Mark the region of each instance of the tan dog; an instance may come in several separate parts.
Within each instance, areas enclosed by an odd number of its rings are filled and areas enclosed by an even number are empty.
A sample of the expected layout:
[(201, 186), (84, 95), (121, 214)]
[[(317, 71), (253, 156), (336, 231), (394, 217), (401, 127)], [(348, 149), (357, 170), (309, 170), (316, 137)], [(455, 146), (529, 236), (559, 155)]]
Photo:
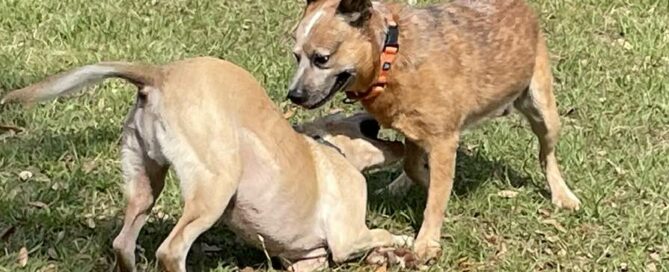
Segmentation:
[[(533, 11), (523, 0), (459, 0), (419, 9), (397, 4), (373, 3), (369, 0), (308, 0), (301, 22), (296, 29), (294, 51), (299, 63), (288, 96), (295, 103), (311, 109), (321, 106), (338, 91), (344, 90), (350, 98), (360, 100), (366, 109), (384, 126), (396, 129), (408, 138), (405, 170), (409, 177), (429, 185), (428, 196), (422, 226), (418, 234), (414, 249), (423, 260), (438, 256), (440, 251), (440, 235), (445, 210), (452, 190), (456, 152), (461, 132), (467, 127), (488, 117), (498, 115), (512, 105), (527, 117), (540, 143), (539, 158), (552, 194), (552, 202), (559, 207), (578, 210), (580, 202), (567, 186), (561, 175), (555, 153), (560, 124), (552, 87), (552, 77), (547, 46)], [(422, 173), (424, 169), (421, 159), (426, 151), (429, 158), (429, 175)]]
[[(404, 149), (400, 142), (386, 142), (373, 138), (378, 126), (372, 118), (363, 114), (347, 118), (338, 114), (318, 124), (306, 125), (302, 129), (331, 143), (327, 146), (294, 131), (266, 94), (264, 90), (248, 72), (230, 63), (212, 58), (194, 58), (161, 66), (141, 65), (125, 63), (103, 63), (85, 66), (53, 76), (43, 82), (9, 93), (2, 102), (31, 102), (54, 98), (112, 77), (124, 78), (139, 87), (135, 105), (129, 114), (123, 131), (122, 162), (128, 200), (123, 229), (113, 242), (120, 271), (135, 271), (135, 242), (155, 201), (161, 192), (168, 167), (173, 165), (179, 178), (185, 206), (183, 214), (170, 234), (158, 249), (156, 255), (161, 267), (169, 271), (185, 271), (187, 254), (194, 240), (221, 218), (241, 237), (255, 246), (266, 248), (271, 255), (282, 257), (294, 271), (307, 271), (327, 265), (328, 251), (337, 264), (381, 246), (402, 246), (412, 242), (412, 238), (394, 235), (383, 229), (368, 229), (365, 223), (366, 205), (366, 182), (359, 170), (395, 161), (402, 157)], [(338, 150), (352, 160), (353, 166)]]

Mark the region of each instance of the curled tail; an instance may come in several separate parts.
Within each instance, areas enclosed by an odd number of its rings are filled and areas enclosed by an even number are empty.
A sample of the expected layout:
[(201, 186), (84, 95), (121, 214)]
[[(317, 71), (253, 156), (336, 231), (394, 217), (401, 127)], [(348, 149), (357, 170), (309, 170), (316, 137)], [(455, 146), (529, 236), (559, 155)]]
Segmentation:
[(162, 73), (160, 68), (156, 66), (119, 62), (101, 62), (101, 63), (83, 66), (51, 76), (42, 81), (18, 90), (11, 91), (0, 100), (0, 104), (12, 102), (30, 103), (48, 100), (78, 91), (87, 86), (96, 84), (108, 78), (121, 78), (129, 81), (140, 88), (144, 86), (158, 86), (162, 78)]

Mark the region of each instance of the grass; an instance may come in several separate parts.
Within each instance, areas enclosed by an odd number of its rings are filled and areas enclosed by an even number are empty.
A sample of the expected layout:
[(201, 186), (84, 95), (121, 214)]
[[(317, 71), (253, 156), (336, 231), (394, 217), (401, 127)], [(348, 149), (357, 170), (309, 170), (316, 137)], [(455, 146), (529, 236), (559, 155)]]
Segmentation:
[[(536, 159), (536, 141), (519, 115), (486, 123), (465, 136), (457, 166), (456, 189), (449, 206), (443, 231), (443, 255), (435, 265), (434, 270), (530, 271), (535, 270), (605, 271), (620, 270), (669, 271), (669, 110), (669, 4), (661, 0), (562, 0), (531, 0), (540, 15), (552, 50), (557, 96), (564, 126), (558, 152), (564, 176), (585, 205), (575, 214), (552, 208)], [(60, 100), (28, 109), (12, 106), (0, 108), (0, 125), (23, 128), (18, 134), (6, 129), (0, 131), (0, 230), (14, 229), (0, 240), (0, 271), (107, 271), (114, 263), (111, 242), (120, 229), (123, 205), (118, 145), (121, 121), (132, 102), (133, 88), (118, 81), (112, 81), (76, 99)], [(102, 60), (124, 60), (162, 63), (191, 56), (210, 55), (228, 59), (250, 70), (266, 87), (271, 97), (283, 108), (288, 107), (283, 98), (293, 68), (288, 32), (295, 23), (304, 1), (224, 1), (48, 0), (38, 1), (0, 0), (0, 88), (2, 92), (28, 84), (63, 69)], [(188, 260), (193, 271), (234, 271), (247, 266), (262, 270), (268, 266), (263, 253), (238, 243), (224, 227), (216, 227), (197, 240)], [(416, 234), (425, 200), (423, 191), (415, 188), (405, 197), (370, 197), (368, 224), (407, 234)], [(171, 178), (139, 240), (138, 264), (141, 270), (153, 270), (155, 249), (169, 232), (181, 210), (178, 187)], [(371, 190), (379, 187), (399, 173), (395, 167), (369, 176)], [(20, 268), (16, 260), (22, 246), (30, 252), (26, 267)], [(299, 111), (292, 121), (312, 118), (322, 112)], [(519, 192), (513, 199), (497, 196), (502, 189)], [(371, 270), (355, 263), (334, 270)], [(26, 181), (18, 177), (25, 170), (34, 174)], [(343, 107), (339, 102), (329, 107)]]

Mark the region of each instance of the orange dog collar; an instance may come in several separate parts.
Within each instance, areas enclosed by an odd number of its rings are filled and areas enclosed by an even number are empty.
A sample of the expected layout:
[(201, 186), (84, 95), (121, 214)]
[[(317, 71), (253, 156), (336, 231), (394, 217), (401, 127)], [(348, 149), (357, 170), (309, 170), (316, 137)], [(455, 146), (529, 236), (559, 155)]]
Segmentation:
[(388, 13), (385, 18), (388, 28), (385, 39), (382, 52), (380, 56), (380, 71), (376, 81), (365, 93), (346, 92), (347, 98), (344, 102), (353, 103), (359, 100), (368, 100), (376, 97), (384, 91), (388, 81), (388, 75), (399, 51), (399, 42), (398, 44), (399, 33), (398, 26), (394, 19), (392, 14)]

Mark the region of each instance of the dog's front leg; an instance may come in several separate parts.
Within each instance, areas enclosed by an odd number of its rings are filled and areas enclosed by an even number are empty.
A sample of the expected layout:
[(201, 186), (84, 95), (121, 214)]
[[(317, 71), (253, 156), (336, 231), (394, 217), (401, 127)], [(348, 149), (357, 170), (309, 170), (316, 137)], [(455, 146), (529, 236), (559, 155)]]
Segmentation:
[(426, 261), (438, 257), (441, 251), (440, 241), (441, 235), (441, 228), (443, 223), (444, 213), (452, 190), (455, 167), (456, 154), (459, 138), (457, 132), (452, 134), (430, 139), (428, 142), (430, 148), (428, 156), (430, 165), (429, 170), (430, 177), (427, 203), (424, 212), (424, 217), (421, 228), (417, 237), (414, 249), (419, 259)]
[[(227, 156), (218, 160), (224, 163), (216, 164), (219, 168), (214, 172), (209, 170), (204, 166), (197, 166), (193, 169), (189, 169), (188, 176), (180, 175), (181, 184), (184, 202), (184, 208), (183, 213), (169, 235), (156, 251), (156, 258), (161, 270), (171, 272), (186, 272), (186, 258), (191, 246), (197, 237), (210, 228), (219, 220), (239, 186), (242, 170), (240, 157), (234, 156)], [(179, 169), (176, 163), (175, 168)]]
[(180, 177), (182, 184), (188, 184), (183, 191), (184, 199), (184, 210), (182, 215), (166, 240), (161, 244), (156, 253), (159, 264), (162, 270), (172, 272), (186, 272), (186, 258), (189, 250), (196, 238), (211, 227), (222, 215), (229, 202), (236, 191), (241, 173), (240, 162), (236, 161), (230, 165), (221, 166), (221, 173), (210, 173), (202, 167), (195, 172), (199, 173), (189, 177)]
[(410, 247), (413, 243), (413, 238), (408, 236), (400, 235), (395, 235), (384, 229), (369, 229), (365, 223), (367, 207), (367, 202), (366, 181), (364, 177), (360, 172), (354, 171), (350, 171), (350, 176), (346, 176), (346, 172), (340, 172), (338, 178), (349, 181), (345, 183), (341, 183), (342, 187), (333, 191), (341, 194), (336, 203), (330, 203), (332, 208), (329, 212), (330, 216), (326, 228), (327, 243), (335, 263), (342, 263), (356, 257), (360, 257), (369, 252), (373, 249), (381, 247)]

